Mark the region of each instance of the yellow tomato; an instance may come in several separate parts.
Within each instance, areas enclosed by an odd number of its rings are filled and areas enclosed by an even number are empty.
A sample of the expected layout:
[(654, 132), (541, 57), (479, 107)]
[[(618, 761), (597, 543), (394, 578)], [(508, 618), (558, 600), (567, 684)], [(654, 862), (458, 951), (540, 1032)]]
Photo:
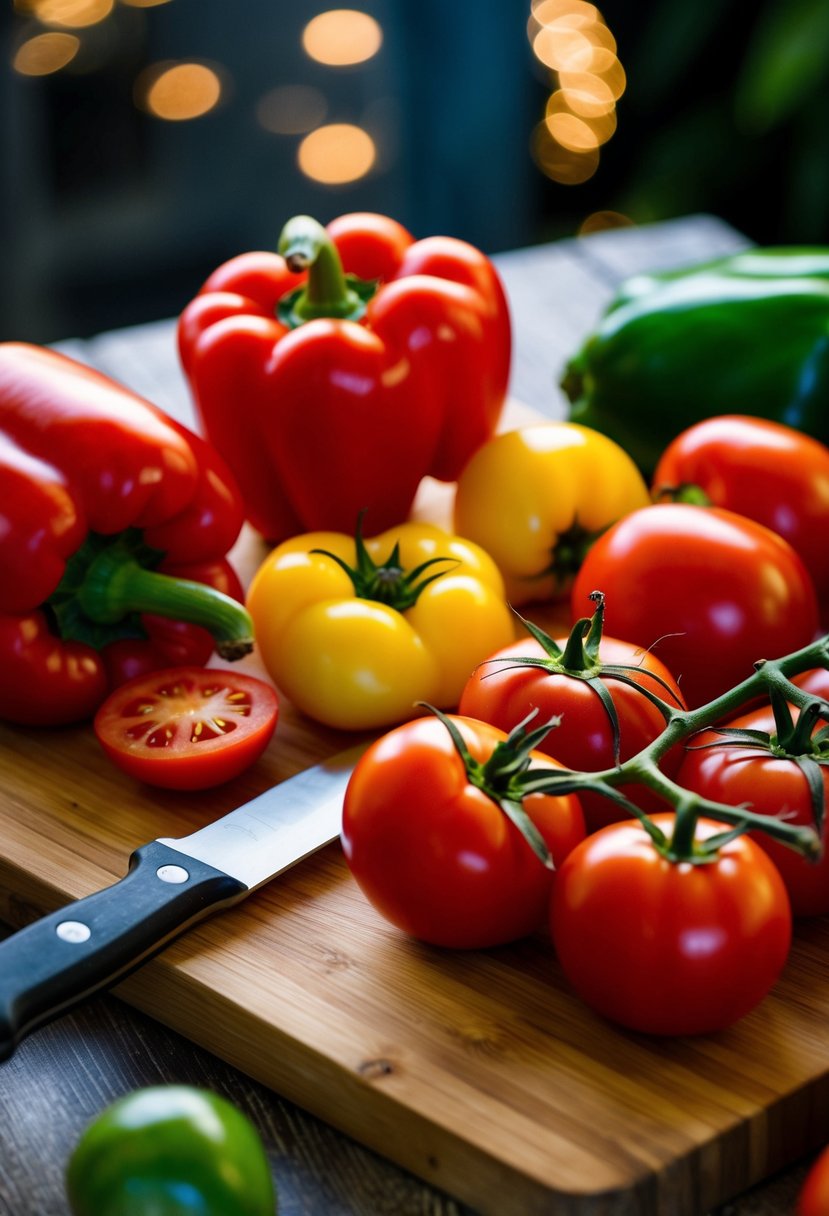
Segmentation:
[(254, 621), (256, 641), (263, 663), (282, 693), (299, 709), (319, 722), (341, 729), (371, 729), (401, 722), (417, 714), (416, 701), (426, 701), (442, 709), (455, 707), (465, 683), (478, 663), (514, 639), (513, 619), (504, 598), (503, 580), (494, 562), (479, 546), (430, 524), (407, 523), (371, 539), (327, 532), (308, 533), (280, 544), (261, 564), (251, 583), (246, 605)]
[(457, 485), (454, 514), (454, 528), (484, 548), (492, 557), (503, 575), (508, 601), (514, 605), (566, 596), (591, 543), (617, 519), (650, 503), (648, 488), (631, 458), (612, 439), (583, 426), (564, 421), (526, 426), (494, 437), (477, 450), (464, 469)]

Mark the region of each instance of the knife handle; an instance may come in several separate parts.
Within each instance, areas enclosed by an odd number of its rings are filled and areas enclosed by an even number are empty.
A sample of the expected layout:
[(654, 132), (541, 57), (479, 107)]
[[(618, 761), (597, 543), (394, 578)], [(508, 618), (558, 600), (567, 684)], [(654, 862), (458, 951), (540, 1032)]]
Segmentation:
[(241, 899), (249, 890), (241, 882), (156, 840), (134, 851), (127, 876), (111, 886), (72, 903), (32, 923), (0, 942), (0, 1060), (7, 1058), (23, 1036), (97, 990), (115, 981), (178, 933), (215, 910)]

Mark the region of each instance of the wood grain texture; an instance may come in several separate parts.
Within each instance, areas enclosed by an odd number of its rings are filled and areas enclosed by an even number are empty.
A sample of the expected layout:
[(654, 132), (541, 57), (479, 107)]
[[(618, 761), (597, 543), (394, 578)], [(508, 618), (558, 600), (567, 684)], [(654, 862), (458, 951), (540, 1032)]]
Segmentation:
[[(280, 1212), (461, 1216), (464, 1200), (481, 1213), (700, 1213), (817, 1146), (829, 1135), (829, 1114), (821, 1026), (827, 1011), (825, 926), (799, 933), (790, 965), (775, 993), (735, 1030), (701, 1041), (663, 1044), (614, 1031), (594, 1018), (568, 994), (544, 939), (493, 952), (453, 955), (408, 943), (376, 918), (351, 882), (334, 845), (240, 907), (194, 930), (122, 985), (117, 994), (153, 1019), (105, 997), (32, 1037), (0, 1074), (0, 1216), (65, 1216), (59, 1173), (75, 1131), (116, 1093), (160, 1079), (200, 1082), (232, 1097), (262, 1129), (281, 1192)], [(3, 731), (0, 739), (0, 918), (14, 924), (121, 876), (131, 847), (157, 834), (181, 835), (345, 742), (336, 732), (319, 732), (286, 707), (277, 736), (259, 766), (222, 790), (187, 796), (142, 790), (103, 765), (88, 731)], [(511, 299), (517, 335), (512, 389), (548, 416), (561, 416), (554, 378), (621, 276), (633, 269), (699, 260), (744, 243), (730, 228), (704, 217), (647, 232), (609, 234), (498, 259)], [(75, 346), (80, 354), (188, 421), (189, 404), (177, 369), (169, 322)], [(740, 1216), (790, 1211), (804, 1165), (727, 1207)], [(359, 1140), (428, 1180), (426, 1186), (354, 1142)], [(245, 537), (242, 563), (257, 561), (256, 540)]]
[[(650, 1216), (661, 1211), (693, 1216), (760, 1179), (829, 1137), (829, 1093), (824, 1079), (829, 1053), (823, 1025), (829, 1012), (829, 982), (825, 975), (829, 926), (819, 922), (800, 929), (788, 968), (773, 994), (733, 1030), (706, 1039), (664, 1042), (617, 1031), (592, 1015), (568, 992), (544, 937), (504, 949), (457, 954), (412, 943), (378, 918), (353, 883), (335, 844), (231, 910), (194, 929), (118, 987), (122, 998), (354, 1138), (484, 1213)], [(198, 795), (165, 794), (133, 784), (106, 763), (87, 729), (28, 731), (5, 727), (0, 738), (1, 918), (15, 924), (112, 881), (124, 872), (132, 846), (159, 835), (187, 833), (345, 741), (311, 733), (289, 708), (264, 760), (237, 781)]]

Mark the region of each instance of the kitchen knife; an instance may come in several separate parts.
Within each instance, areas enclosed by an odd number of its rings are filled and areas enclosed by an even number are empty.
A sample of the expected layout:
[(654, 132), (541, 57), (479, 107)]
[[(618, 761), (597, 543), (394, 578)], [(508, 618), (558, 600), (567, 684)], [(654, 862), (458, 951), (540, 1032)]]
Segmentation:
[(23, 1036), (106, 985), (111, 984), (189, 926), (217, 910), (231, 905), (339, 836), (345, 788), (352, 770), (367, 745), (362, 743), (280, 783), (244, 805), (184, 838), (159, 838), (136, 849), (131, 856), (127, 875), (115, 884), (65, 906), (0, 941), (0, 1060), (9, 1057)]

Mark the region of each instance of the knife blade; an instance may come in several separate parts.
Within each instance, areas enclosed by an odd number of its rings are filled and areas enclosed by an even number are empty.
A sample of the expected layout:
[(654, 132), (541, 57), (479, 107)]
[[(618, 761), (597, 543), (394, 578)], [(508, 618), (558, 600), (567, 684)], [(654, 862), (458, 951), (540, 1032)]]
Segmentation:
[(339, 836), (345, 791), (352, 769), (368, 744), (361, 743), (289, 778), (194, 833), (180, 838), (161, 837), (137, 848), (130, 857), (128, 873), (116, 883), (62, 907), (0, 941), (0, 1060), (8, 1058), (25, 1035), (122, 977), (194, 923), (245, 898), (248, 894)]

